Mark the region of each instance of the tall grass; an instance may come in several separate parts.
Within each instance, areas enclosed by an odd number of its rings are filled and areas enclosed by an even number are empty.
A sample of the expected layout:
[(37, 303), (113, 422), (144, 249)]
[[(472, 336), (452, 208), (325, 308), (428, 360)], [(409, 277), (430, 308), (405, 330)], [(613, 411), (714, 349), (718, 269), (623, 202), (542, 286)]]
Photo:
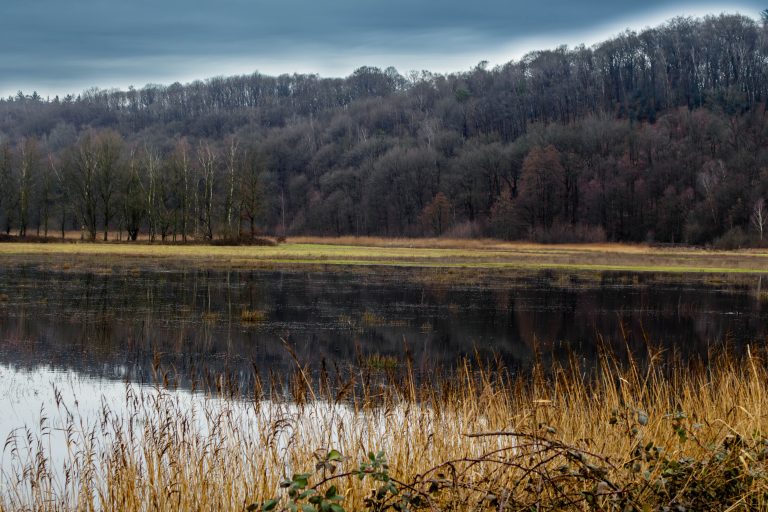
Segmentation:
[[(241, 510), (277, 499), (276, 510), (298, 502), (283, 489), (295, 481), (324, 493), (337, 492), (345, 510), (423, 509), (428, 510), (768, 510), (768, 439), (768, 363), (763, 355), (748, 351), (745, 355), (713, 355), (710, 364), (670, 364), (653, 352), (648, 363), (623, 363), (604, 353), (597, 369), (586, 369), (575, 360), (567, 364), (538, 365), (529, 373), (514, 376), (501, 365), (466, 361), (453, 371), (419, 380), (411, 369), (360, 369), (332, 378), (324, 371), (314, 375), (301, 365), (291, 377), (257, 380), (251, 397), (200, 396), (154, 388), (126, 387), (125, 405), (104, 404), (98, 422), (82, 423), (62, 398), (59, 402), (66, 456), (58, 463), (51, 454), (51, 418), (41, 418), (41, 428), (19, 431), (4, 444), (1, 510)], [(382, 479), (358, 478), (370, 473), (372, 460), (382, 461), (389, 491), (383, 489)]]

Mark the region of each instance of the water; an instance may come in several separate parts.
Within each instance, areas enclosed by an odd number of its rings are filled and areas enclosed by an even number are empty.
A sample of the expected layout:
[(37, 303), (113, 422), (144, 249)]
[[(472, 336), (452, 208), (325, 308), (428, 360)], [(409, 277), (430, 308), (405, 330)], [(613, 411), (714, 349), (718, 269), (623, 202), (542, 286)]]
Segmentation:
[(405, 270), (346, 272), (254, 271), (233, 272), (181, 271), (123, 271), (92, 275), (75, 271), (45, 272), (33, 267), (0, 270), (0, 437), (0, 441), (16, 437), (15, 445), (7, 443), (0, 464), (4, 478), (24, 471), (18, 460), (33, 460), (37, 446), (26, 446), (26, 456), (14, 459), (8, 446), (25, 446), (27, 430), (47, 443), (46, 450), (60, 477), (67, 452), (64, 434), (66, 424), (80, 424), (84, 433), (103, 424), (105, 407), (120, 418), (132, 393), (162, 394), (164, 384), (182, 407), (204, 409), (212, 402), (193, 388), (193, 383), (225, 374), (246, 385), (254, 373), (283, 375), (297, 365), (286, 345), (292, 347), (299, 361), (316, 372), (322, 361), (329, 369), (354, 364), (400, 365), (409, 358), (419, 375), (428, 375), (432, 368), (454, 365), (463, 356), (499, 357), (515, 370), (529, 367), (537, 351), (558, 358), (574, 352), (587, 364), (596, 358), (599, 339), (612, 346), (643, 352), (647, 339), (685, 357), (705, 356), (709, 350), (728, 344), (736, 350), (766, 341), (768, 308), (760, 277), (729, 278), (612, 273), (571, 275), (549, 272), (449, 279), (425, 272)]
[(408, 353), (418, 370), (454, 364), (464, 355), (499, 356), (514, 369), (529, 366), (536, 350), (557, 354), (573, 351), (588, 361), (595, 357), (598, 338), (617, 346), (642, 350), (646, 339), (690, 357), (726, 343), (736, 346), (765, 341), (768, 316), (768, 302), (761, 300), (759, 277), (748, 277), (732, 282), (697, 276), (670, 278), (648, 274), (563, 275), (549, 272), (483, 280), (472, 283), (434, 282), (429, 275), (402, 270), (356, 273), (251, 271), (243, 272), (128, 272), (93, 275), (74, 272), (43, 272), (32, 268), (0, 271), (0, 364), (28, 371), (44, 368), (100, 379), (151, 383), (159, 368), (172, 368), (182, 387), (193, 374), (230, 372), (237, 376), (290, 370), (295, 363), (283, 343), (290, 343), (303, 363), (346, 365), (376, 357), (397, 364)]

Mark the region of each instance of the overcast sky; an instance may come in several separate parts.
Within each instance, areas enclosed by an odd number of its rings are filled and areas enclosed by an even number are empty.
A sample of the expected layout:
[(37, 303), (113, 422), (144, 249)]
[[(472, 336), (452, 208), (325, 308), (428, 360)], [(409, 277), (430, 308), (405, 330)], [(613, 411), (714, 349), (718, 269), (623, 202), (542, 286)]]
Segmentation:
[(345, 76), (361, 65), (394, 66), (403, 73), (413, 69), (446, 72), (466, 70), (484, 59), (496, 65), (520, 57), (530, 50), (555, 47), (560, 44), (592, 44), (628, 28), (637, 29), (656, 25), (675, 15), (696, 15), (737, 11), (756, 18), (766, 3), (749, 0), (716, 3), (639, 0), (396, 0), (5, 0), (0, 8), (0, 95), (36, 90), (44, 95), (76, 93), (92, 86), (107, 88), (190, 81), (214, 76), (260, 72), (267, 74), (310, 72), (326, 76)]

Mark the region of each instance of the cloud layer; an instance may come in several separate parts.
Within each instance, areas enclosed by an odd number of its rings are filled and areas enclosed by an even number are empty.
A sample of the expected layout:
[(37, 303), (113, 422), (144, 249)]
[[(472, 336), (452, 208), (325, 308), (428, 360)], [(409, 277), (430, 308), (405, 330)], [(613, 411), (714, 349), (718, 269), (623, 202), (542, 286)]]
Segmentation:
[(360, 65), (395, 66), (401, 71), (424, 69), (445, 72), (465, 69), (478, 61), (504, 62), (540, 46), (592, 43), (628, 27), (638, 29), (678, 14), (700, 15), (707, 12), (738, 11), (756, 17), (763, 4), (748, 0), (737, 6), (725, 3), (704, 5), (660, 0), (637, 0), (577, 2), (570, 0), (543, 0), (535, 2), (518, 0), (387, 0), (79, 0), (23, 0), (4, 7), (0, 19), (0, 94), (5, 96), (18, 90), (37, 90), (46, 95), (78, 92), (90, 86), (109, 87), (141, 86), (150, 82), (180, 82), (222, 74), (316, 72), (326, 76), (344, 76)]

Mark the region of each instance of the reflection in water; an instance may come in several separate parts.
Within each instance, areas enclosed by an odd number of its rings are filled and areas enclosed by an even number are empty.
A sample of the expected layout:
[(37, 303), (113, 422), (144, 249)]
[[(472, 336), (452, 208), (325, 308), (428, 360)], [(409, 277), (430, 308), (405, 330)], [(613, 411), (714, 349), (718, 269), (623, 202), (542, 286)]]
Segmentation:
[[(265, 400), (229, 400), (204, 393), (125, 383), (107, 379), (96, 379), (71, 371), (55, 370), (41, 365), (31, 372), (0, 364), (0, 411), (0, 433), (4, 447), (0, 459), (0, 498), (13, 493), (14, 499), (27, 503), (35, 503), (33, 496), (18, 496), (18, 483), (29, 478), (52, 492), (45, 510), (65, 509), (51, 503), (67, 503), (66, 509), (79, 510), (84, 507), (74, 499), (82, 482), (72, 476), (88, 476), (105, 483), (110, 459), (116, 445), (126, 453), (138, 456), (141, 463), (146, 464), (144, 448), (168, 441), (167, 435), (173, 433), (187, 438), (189, 446), (205, 446), (210, 442), (216, 443), (217, 449), (237, 453), (247, 461), (259, 456), (278, 468), (290, 463), (291, 440), (300, 435), (335, 446), (346, 440), (350, 433), (344, 426), (352, 424), (357, 413), (347, 404), (318, 401), (303, 406), (287, 401)], [(385, 423), (365, 422), (377, 438), (385, 431)]]
[(150, 382), (157, 367), (173, 368), (178, 375), (200, 375), (201, 371), (231, 372), (237, 377), (259, 372), (282, 372), (293, 364), (281, 340), (293, 345), (301, 361), (342, 365), (376, 355), (402, 360), (406, 347), (418, 370), (452, 364), (465, 354), (498, 355), (511, 367), (526, 368), (537, 349), (557, 354), (571, 350), (587, 361), (594, 360), (598, 337), (618, 346), (642, 350), (646, 339), (673, 349), (683, 355), (704, 355), (709, 348), (728, 342), (738, 345), (765, 339), (767, 314), (757, 276), (750, 287), (744, 284), (711, 284), (700, 278), (671, 281), (652, 275), (607, 274), (600, 276), (572, 276), (545, 272), (479, 284), (430, 283), (428, 279), (411, 279), (405, 270), (359, 275), (345, 273), (252, 271), (234, 272), (130, 272), (100, 275), (15, 270), (0, 271), (0, 362), (31, 370), (42, 365), (110, 379)]
[[(767, 313), (761, 279), (736, 283), (714, 283), (711, 278), (664, 278), (647, 274), (566, 275), (548, 272), (473, 284), (434, 282), (401, 270), (361, 275), (325, 272), (134, 272), (97, 275), (17, 269), (0, 271), (0, 411), (0, 439), (5, 440), (14, 431), (23, 442), (26, 426), (35, 434), (50, 432), (52, 460), (64, 459), (63, 427), (69, 420), (92, 426), (101, 425), (105, 403), (119, 416), (130, 390), (159, 393), (163, 391), (142, 384), (157, 382), (158, 372), (171, 368), (181, 390), (166, 393), (185, 408), (196, 400), (211, 404), (203, 395), (188, 392), (193, 383), (224, 372), (246, 387), (253, 372), (283, 374), (295, 365), (282, 340), (294, 348), (300, 361), (331, 366), (373, 361), (383, 365), (403, 360), (407, 350), (418, 372), (454, 364), (465, 355), (499, 356), (512, 368), (527, 368), (537, 350), (557, 356), (573, 352), (585, 362), (595, 361), (599, 337), (611, 345), (642, 351), (647, 339), (685, 356), (705, 355), (710, 348), (729, 343), (737, 347), (765, 339)], [(7, 452), (0, 464), (1, 471), (15, 470)]]

